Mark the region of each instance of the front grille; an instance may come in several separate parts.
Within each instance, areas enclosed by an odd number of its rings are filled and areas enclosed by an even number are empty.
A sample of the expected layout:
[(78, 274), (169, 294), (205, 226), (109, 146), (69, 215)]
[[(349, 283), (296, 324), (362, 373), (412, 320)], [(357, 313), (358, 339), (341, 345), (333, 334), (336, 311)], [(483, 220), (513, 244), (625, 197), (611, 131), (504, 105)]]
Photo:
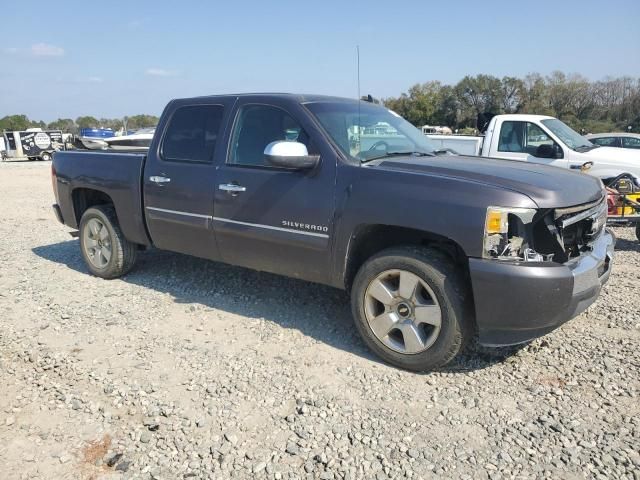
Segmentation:
[(572, 207), (556, 209), (548, 211), (537, 221), (532, 225), (533, 242), (535, 250), (542, 254), (553, 255), (553, 262), (564, 263), (571, 259), (579, 256), (584, 252), (591, 250), (591, 245), (604, 230), (607, 218), (607, 212), (606, 195), (597, 201)]
[(578, 256), (583, 252), (590, 249), (590, 246), (593, 242), (604, 230), (607, 218), (607, 209), (606, 198), (604, 195), (599, 201), (580, 206), (564, 209), (557, 209), (554, 214), (558, 234), (562, 241), (562, 245), (567, 257), (570, 258)]

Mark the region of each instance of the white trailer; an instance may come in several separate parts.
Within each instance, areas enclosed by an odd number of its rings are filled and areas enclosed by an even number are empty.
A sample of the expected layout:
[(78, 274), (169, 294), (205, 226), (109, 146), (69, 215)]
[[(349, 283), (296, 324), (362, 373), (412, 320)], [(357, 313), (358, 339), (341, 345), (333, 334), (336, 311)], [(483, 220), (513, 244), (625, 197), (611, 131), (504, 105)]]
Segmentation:
[(3, 141), (5, 147), (2, 156), (2, 160), (16, 160), (20, 159), (27, 160), (51, 160), (52, 154), (56, 151), (65, 149), (65, 145), (62, 131), (58, 130), (45, 131), (39, 129), (29, 129), (25, 131), (14, 131), (4, 132)]

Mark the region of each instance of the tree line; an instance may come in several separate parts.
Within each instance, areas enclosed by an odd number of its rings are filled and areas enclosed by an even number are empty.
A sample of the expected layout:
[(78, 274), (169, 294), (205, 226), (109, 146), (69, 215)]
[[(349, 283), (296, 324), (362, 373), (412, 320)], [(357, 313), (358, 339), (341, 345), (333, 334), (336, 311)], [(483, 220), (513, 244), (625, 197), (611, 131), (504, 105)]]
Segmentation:
[[(608, 77), (599, 81), (591, 81), (580, 75), (556, 71), (546, 77), (534, 72), (522, 78), (508, 76), (501, 78), (489, 75), (466, 76), (455, 85), (447, 85), (435, 80), (415, 85), (398, 97), (383, 99), (384, 104), (417, 126), (428, 125), (448, 126), (465, 133), (475, 129), (478, 113), (526, 113), (550, 115), (559, 118), (578, 131), (597, 133), (618, 130), (640, 132), (640, 78), (624, 77), (616, 78)], [(110, 128), (117, 130), (123, 128), (125, 120), (127, 130), (156, 126), (159, 117), (141, 114), (121, 119), (96, 118), (91, 116), (82, 116), (75, 119), (61, 118), (49, 123), (31, 120), (25, 115), (10, 115), (0, 119), (0, 130), (24, 130), (31, 127), (57, 129), (76, 134), (82, 128)]]
[(576, 130), (591, 133), (618, 131), (640, 131), (640, 78), (625, 77), (615, 78), (608, 77), (599, 81), (591, 81), (580, 75), (555, 71), (547, 77), (534, 72), (522, 78), (508, 77), (499, 78), (489, 75), (466, 76), (455, 85), (447, 85), (437, 81), (431, 81), (413, 86), (399, 97), (383, 99), (384, 104), (417, 126), (428, 125), (448, 126), (465, 133), (475, 129), (478, 113), (524, 113), (549, 115), (559, 118)]
[(125, 124), (127, 130), (133, 130), (148, 127), (155, 127), (159, 120), (157, 116), (141, 114), (119, 119), (110, 119), (104, 118), (98, 119), (92, 116), (80, 116), (74, 120), (70, 118), (60, 118), (49, 123), (42, 121), (31, 120), (25, 115), (21, 114), (19, 115), (10, 115), (0, 118), (0, 132), (7, 131), (25, 130), (28, 128), (38, 128), (56, 130), (62, 130), (63, 132), (77, 134), (81, 128), (110, 128), (115, 131), (124, 128)]

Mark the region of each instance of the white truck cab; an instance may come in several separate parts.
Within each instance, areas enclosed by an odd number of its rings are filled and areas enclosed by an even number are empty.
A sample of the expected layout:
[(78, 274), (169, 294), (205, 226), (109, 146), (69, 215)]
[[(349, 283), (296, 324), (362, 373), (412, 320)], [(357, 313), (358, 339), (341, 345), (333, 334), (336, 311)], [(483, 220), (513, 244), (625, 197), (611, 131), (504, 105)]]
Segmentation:
[(628, 150), (610, 147), (601, 147), (593, 144), (559, 120), (551, 116), (520, 114), (495, 115), (490, 121), (483, 137), (475, 136), (464, 136), (427, 135), (440, 148), (450, 148), (455, 150), (463, 145), (466, 147), (460, 153), (546, 164), (563, 168), (579, 170), (589, 161), (593, 164), (586, 172), (603, 179), (613, 178), (622, 173), (630, 173), (640, 180), (640, 151)]

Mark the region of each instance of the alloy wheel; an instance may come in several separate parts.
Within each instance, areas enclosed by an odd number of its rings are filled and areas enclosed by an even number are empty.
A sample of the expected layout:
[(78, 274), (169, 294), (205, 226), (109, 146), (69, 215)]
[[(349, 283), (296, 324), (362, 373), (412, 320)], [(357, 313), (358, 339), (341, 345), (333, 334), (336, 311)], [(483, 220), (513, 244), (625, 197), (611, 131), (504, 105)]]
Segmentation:
[(425, 281), (415, 274), (405, 270), (395, 269), (385, 271), (376, 276), (369, 284), (364, 294), (364, 310), (366, 319), (371, 330), (378, 339), (386, 346), (394, 351), (404, 354), (415, 354), (423, 352), (433, 345), (440, 333), (442, 320), (442, 310), (433, 291)]
[(87, 257), (94, 267), (102, 269), (106, 267), (112, 255), (112, 244), (110, 235), (106, 226), (98, 218), (91, 218), (87, 223), (84, 229), (83, 236), (84, 249)]

